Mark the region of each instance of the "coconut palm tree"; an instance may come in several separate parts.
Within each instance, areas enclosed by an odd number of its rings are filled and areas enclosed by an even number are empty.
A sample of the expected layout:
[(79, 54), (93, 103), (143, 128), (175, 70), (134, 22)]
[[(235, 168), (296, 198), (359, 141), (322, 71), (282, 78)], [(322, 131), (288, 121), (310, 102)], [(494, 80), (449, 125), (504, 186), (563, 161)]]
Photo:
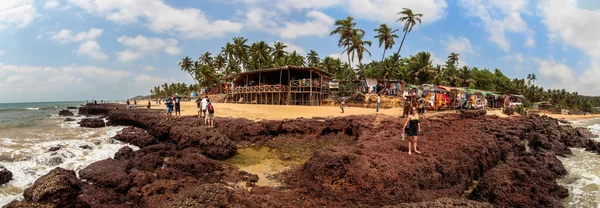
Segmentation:
[(270, 53), (271, 55), (271, 50), (270, 46), (265, 42), (263, 41), (259, 41), (252, 44), (249, 51), (249, 55), (253, 61), (256, 65), (252, 66), (255, 70), (262, 69), (263, 67), (267, 67), (270, 66), (271, 58)]
[(448, 65), (454, 65), (454, 66), (458, 65), (459, 58), (459, 54), (457, 53), (452, 52), (447, 58), (448, 58), (448, 62), (447, 60)]
[[(356, 35), (352, 37), (352, 41), (350, 46), (343, 51), (349, 54), (351, 50), (352, 52), (352, 62), (354, 59), (355, 52), (358, 59), (359, 65), (362, 65), (362, 61), (364, 53), (365, 52), (367, 52), (371, 57), (371, 54), (369, 50), (364, 46), (366, 45), (371, 46), (371, 41), (369, 41), (363, 40), (364, 34), (365, 33), (357, 33)], [(363, 68), (359, 67), (358, 73), (359, 75), (359, 79), (363, 79), (364, 77), (364, 66)]]
[(408, 75), (413, 77), (417, 82), (418, 84), (422, 84), (426, 83), (428, 79), (427, 79), (429, 75), (433, 74), (435, 71), (432, 66), (431, 54), (428, 52), (423, 51), (416, 54), (415, 56), (411, 57), (408, 68)]
[(213, 55), (209, 52), (206, 52), (200, 56), (199, 59), (202, 64), (208, 65), (212, 65), (213, 58), (210, 56)]
[(222, 72), (224, 69), (227, 63), (227, 61), (225, 57), (220, 53), (214, 58), (213, 64), (214, 68), (216, 68), (217, 71)]
[(241, 65), (243, 70), (247, 70), (245, 65), (248, 60), (248, 54), (249, 46), (247, 45), (248, 39), (241, 37), (234, 37), (233, 40), (233, 52), (234, 56)]
[(191, 59), (187, 55), (186, 57), (182, 59), (182, 61), (177, 64), (181, 67), (181, 70), (186, 72), (190, 74), (194, 81), (196, 81), (195, 78), (195, 72), (193, 69), (193, 63)]
[(413, 27), (418, 23), (421, 24), (421, 20), (422, 14), (414, 14), (411, 9), (406, 8), (402, 8), (404, 9), (400, 12), (398, 14), (404, 15), (397, 20), (397, 22), (406, 22), (404, 23), (403, 32), (405, 33), (402, 40), (398, 50), (397, 53), (400, 54), (400, 51), (403, 45), (407, 33), (411, 32)]
[(274, 42), (273, 47), (273, 49), (271, 55), (273, 59), (273, 62), (277, 62), (280, 59), (284, 57), (287, 53), (284, 49), (288, 47), (283, 43), (281, 42)]
[(346, 52), (348, 57), (348, 61), (350, 61), (350, 54), (353, 53), (353, 50), (348, 50), (348, 48), (352, 46), (352, 40), (357, 36), (360, 34), (364, 35), (364, 30), (355, 28), (356, 24), (353, 20), (353, 17), (349, 16), (345, 19), (339, 20), (337, 20), (334, 25), (338, 27), (329, 34), (332, 35), (336, 35), (336, 34), (340, 36), (338, 43), (338, 47), (343, 48), (341, 47), (345, 48), (344, 52)]
[(374, 31), (379, 33), (374, 37), (378, 39), (379, 43), (379, 45), (380, 49), (383, 44), (384, 48), (384, 49), (382, 57), (382, 61), (384, 60), (385, 56), (386, 50), (391, 49), (395, 43), (395, 39), (399, 37), (395, 34), (398, 30), (399, 29), (393, 29), (387, 26), (387, 24), (381, 24), (379, 28), (375, 29)]
[(312, 50), (310, 50), (310, 51), (307, 55), (306, 59), (307, 61), (307, 65), (312, 67), (316, 67), (320, 63), (320, 59), (318, 53), (316, 51)]
[(224, 56), (225, 58), (229, 60), (231, 59), (235, 59), (235, 50), (234, 45), (228, 42), (227, 42), (224, 47), (221, 48), (221, 52)]

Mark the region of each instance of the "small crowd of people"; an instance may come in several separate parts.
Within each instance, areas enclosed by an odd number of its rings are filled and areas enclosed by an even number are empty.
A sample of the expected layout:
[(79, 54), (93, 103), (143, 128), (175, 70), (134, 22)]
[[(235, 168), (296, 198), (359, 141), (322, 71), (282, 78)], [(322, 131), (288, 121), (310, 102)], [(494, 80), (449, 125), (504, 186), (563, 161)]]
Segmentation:
[[(204, 124), (211, 128), (214, 127), (214, 115), (215, 113), (213, 105), (207, 95), (203, 99), (199, 98), (195, 101), (197, 105), (198, 118), (204, 118)], [(172, 114), (174, 110), (176, 119), (180, 118), (181, 114), (181, 105), (182, 99), (176, 92), (175, 96), (170, 96), (164, 99), (164, 101), (166, 108), (166, 119), (169, 120), (173, 119)], [(149, 99), (148, 104), (148, 108), (150, 108), (151, 102)]]

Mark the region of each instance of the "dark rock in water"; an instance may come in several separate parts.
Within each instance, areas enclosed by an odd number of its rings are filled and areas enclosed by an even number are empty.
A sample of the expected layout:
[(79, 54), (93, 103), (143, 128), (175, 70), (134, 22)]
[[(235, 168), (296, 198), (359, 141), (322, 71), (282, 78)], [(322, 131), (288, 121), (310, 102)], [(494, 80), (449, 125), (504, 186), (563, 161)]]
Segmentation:
[(57, 151), (61, 149), (61, 146), (59, 145), (57, 146), (56, 146), (49, 148), (48, 152), (49, 151), (52, 152)]
[(55, 157), (53, 157), (45, 159), (42, 163), (48, 166), (57, 166), (63, 163), (64, 161), (63, 157), (57, 156)]
[(58, 115), (61, 116), (74, 116), (74, 115), (71, 111), (64, 109), (66, 110), (63, 110), (59, 111)]
[(129, 159), (132, 155), (133, 150), (130, 147), (126, 146), (121, 148), (120, 148), (116, 154), (115, 152), (114, 159), (120, 160), (125, 159)]
[(104, 120), (95, 118), (85, 118), (81, 120), (79, 124), (80, 124), (81, 127), (96, 128), (98, 128), (105, 127), (105, 123)]
[(80, 183), (76, 176), (74, 171), (60, 168), (55, 168), (47, 174), (37, 179), (33, 186), (30, 187), (25, 190), (23, 195), (25, 199), (30, 202), (41, 203), (47, 203), (55, 205), (58, 207), (76, 207), (75, 204), (78, 204), (76, 199), (81, 189)]
[(92, 150), (93, 148), (91, 146), (87, 145), (83, 145), (79, 146), (79, 148), (84, 149)]
[(70, 106), (68, 106), (67, 109), (78, 109), (78, 107)]
[(67, 122), (71, 121), (75, 121), (75, 120), (71, 118), (67, 118), (63, 121)]
[(156, 141), (153, 136), (148, 133), (144, 130), (139, 128), (132, 127), (128, 127), (123, 129), (120, 133), (114, 136), (113, 139), (127, 143), (129, 143), (139, 147), (143, 147), (151, 145), (156, 143)]
[(1, 166), (0, 167), (0, 185), (2, 185), (7, 183), (12, 179), (13, 173)]

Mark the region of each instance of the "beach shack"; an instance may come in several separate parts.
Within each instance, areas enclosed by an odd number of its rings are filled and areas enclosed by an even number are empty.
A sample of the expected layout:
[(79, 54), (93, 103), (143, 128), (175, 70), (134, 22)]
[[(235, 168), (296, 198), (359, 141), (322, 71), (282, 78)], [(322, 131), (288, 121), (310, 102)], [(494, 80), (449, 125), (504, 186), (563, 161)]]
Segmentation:
[(283, 66), (283, 67), (255, 70), (236, 74), (226, 78), (231, 85), (228, 89), (226, 102), (232, 103), (251, 104), (286, 105), (295, 105), (318, 106), (322, 100), (330, 97), (329, 88), (329, 84), (332, 79), (332, 75), (320, 69), (313, 67), (291, 66)]

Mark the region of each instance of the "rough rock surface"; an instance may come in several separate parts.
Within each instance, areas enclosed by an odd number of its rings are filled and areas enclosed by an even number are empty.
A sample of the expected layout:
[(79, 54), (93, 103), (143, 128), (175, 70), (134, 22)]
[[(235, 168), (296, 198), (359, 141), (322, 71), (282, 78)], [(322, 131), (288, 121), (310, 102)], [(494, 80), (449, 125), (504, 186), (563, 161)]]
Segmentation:
[(81, 127), (96, 128), (101, 128), (106, 126), (104, 120), (96, 118), (85, 118), (81, 120), (79, 124), (80, 124)]
[(128, 127), (123, 129), (120, 133), (114, 136), (113, 139), (127, 143), (129, 143), (139, 147), (143, 147), (151, 145), (156, 143), (156, 141), (153, 137), (153, 136), (148, 133), (144, 130), (140, 128), (132, 127)]
[(11, 172), (5, 168), (1, 166), (0, 167), (0, 185), (6, 184), (7, 183), (11, 180), (13, 175), (12, 172)]
[(61, 116), (74, 116), (74, 114), (70, 111), (65, 109), (60, 111), (59, 111), (58, 115)]
[(14, 201), (4, 207), (86, 207), (86, 204), (78, 200), (77, 196), (81, 190), (80, 182), (77, 178), (74, 171), (60, 168), (55, 168), (47, 174), (41, 177), (30, 187), (26, 189), (23, 195), (25, 200), (22, 202)]
[[(383, 206), (400, 207), (491, 207), (561, 207), (560, 199), (566, 196), (567, 190), (556, 183), (556, 179), (567, 173), (555, 155), (566, 156), (571, 154), (569, 147), (578, 147), (600, 153), (600, 144), (589, 139), (592, 135), (585, 130), (559, 124), (557, 120), (546, 117), (528, 116), (505, 118), (483, 116), (479, 113), (446, 115), (423, 119), (419, 145), (422, 154), (407, 155), (407, 142), (400, 139), (402, 119), (385, 116), (352, 116), (322, 119), (299, 119), (255, 122), (244, 119), (217, 118), (216, 128), (206, 130), (199, 118), (187, 117), (167, 122), (160, 111), (140, 111), (132, 112), (108, 110), (108, 119), (115, 125), (129, 125), (146, 130), (148, 134), (157, 139), (155, 144), (142, 147), (137, 152), (124, 147), (111, 159), (99, 161), (80, 171), (81, 183), (79, 194), (73, 201), (79, 201), (94, 207), (379, 207)], [(290, 148), (305, 145), (316, 145), (308, 161), (277, 176), (285, 185), (281, 187), (264, 187), (254, 185), (259, 178), (217, 160), (231, 157), (237, 147), (251, 144), (280, 146)], [(342, 144), (316, 146), (331, 139), (342, 138), (347, 142)], [(464, 195), (476, 179), (479, 183), (470, 194)], [(22, 203), (40, 203), (27, 198)], [(98, 113), (102, 110), (87, 109)]]

